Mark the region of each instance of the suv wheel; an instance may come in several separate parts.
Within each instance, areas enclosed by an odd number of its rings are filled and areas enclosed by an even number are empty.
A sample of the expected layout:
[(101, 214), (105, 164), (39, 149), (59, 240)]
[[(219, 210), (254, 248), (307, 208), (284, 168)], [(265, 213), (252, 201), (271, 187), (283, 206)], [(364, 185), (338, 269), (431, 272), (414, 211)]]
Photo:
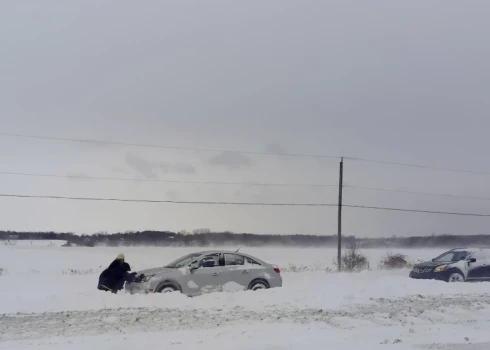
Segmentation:
[(464, 282), (464, 277), (461, 273), (457, 272), (453, 273), (448, 277), (448, 282), (452, 283), (459, 282)]

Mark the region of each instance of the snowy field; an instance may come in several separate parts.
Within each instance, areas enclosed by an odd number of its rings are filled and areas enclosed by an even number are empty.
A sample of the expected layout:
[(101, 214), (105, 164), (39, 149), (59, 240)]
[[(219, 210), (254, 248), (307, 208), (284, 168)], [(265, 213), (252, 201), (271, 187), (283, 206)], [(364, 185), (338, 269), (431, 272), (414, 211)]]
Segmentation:
[[(133, 270), (161, 266), (187, 253), (208, 248), (161, 248), (149, 247), (127, 248), (71, 248), (61, 247), (62, 242), (18, 242), (12, 246), (0, 241), (0, 349), (134, 349), (145, 348), (182, 349), (215, 349), (219, 347), (238, 349), (296, 349), (306, 347), (310, 349), (446, 349), (465, 350), (490, 349), (490, 283), (447, 284), (443, 282), (409, 280), (408, 270), (392, 271), (378, 271), (378, 263), (388, 250), (370, 249), (362, 250), (370, 260), (371, 271), (352, 274), (331, 272), (336, 253), (334, 249), (242, 248), (242, 251), (279, 265), (283, 271), (284, 288), (255, 292), (215, 293), (191, 299), (178, 293), (147, 295), (108, 294), (95, 289), (99, 274), (120, 251), (124, 253)], [(393, 249), (392, 253), (404, 253), (412, 262), (427, 260), (441, 254), (441, 250), (405, 250)]]

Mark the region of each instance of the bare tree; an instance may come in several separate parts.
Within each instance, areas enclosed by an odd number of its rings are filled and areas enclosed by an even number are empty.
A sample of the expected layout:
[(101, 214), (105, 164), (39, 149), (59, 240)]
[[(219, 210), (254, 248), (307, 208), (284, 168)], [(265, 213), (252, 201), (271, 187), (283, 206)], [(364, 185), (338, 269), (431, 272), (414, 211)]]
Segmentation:
[(382, 269), (394, 269), (405, 268), (409, 266), (409, 262), (406, 260), (406, 256), (401, 254), (394, 254), (390, 252), (389, 251), (387, 255), (386, 256), (382, 258), (378, 266)]
[(356, 244), (350, 244), (346, 252), (342, 255), (341, 259), (342, 269), (344, 271), (352, 272), (357, 271), (361, 271), (369, 268), (369, 263), (367, 257), (360, 252), (357, 248)]

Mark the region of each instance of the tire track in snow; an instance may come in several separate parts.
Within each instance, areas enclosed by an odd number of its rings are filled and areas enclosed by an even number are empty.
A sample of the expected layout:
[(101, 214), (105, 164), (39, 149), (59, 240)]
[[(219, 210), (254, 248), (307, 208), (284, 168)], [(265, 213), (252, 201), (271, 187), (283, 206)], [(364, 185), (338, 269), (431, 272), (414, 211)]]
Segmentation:
[[(220, 326), (247, 323), (277, 323), (288, 322), (305, 324), (317, 322), (328, 324), (333, 327), (352, 328), (359, 325), (348, 320), (364, 320), (375, 324), (384, 325), (444, 322), (450, 323), (475, 322), (483, 317), (476, 311), (490, 307), (490, 294), (482, 295), (463, 295), (452, 297), (431, 297), (415, 296), (397, 299), (382, 299), (372, 300), (372, 304), (353, 305), (340, 310), (307, 309), (267, 307), (258, 312), (240, 307), (220, 309), (161, 309), (139, 308), (103, 309), (91, 311), (53, 312), (33, 314), (8, 314), (0, 316), (0, 340), (36, 339), (57, 336), (70, 336), (133, 333), (215, 328)], [(452, 314), (462, 311), (472, 311), (469, 318), (456, 317)]]

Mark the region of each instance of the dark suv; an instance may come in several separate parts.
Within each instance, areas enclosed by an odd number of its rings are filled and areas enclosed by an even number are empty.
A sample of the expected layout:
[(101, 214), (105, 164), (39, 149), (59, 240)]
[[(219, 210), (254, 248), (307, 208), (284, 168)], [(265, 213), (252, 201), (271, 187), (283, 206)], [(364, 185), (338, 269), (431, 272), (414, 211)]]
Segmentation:
[(426, 262), (415, 265), (410, 273), (410, 277), (416, 279), (433, 279), (451, 282), (480, 281), (490, 281), (490, 250), (486, 249), (466, 249), (458, 248), (446, 252), (429, 262)]

